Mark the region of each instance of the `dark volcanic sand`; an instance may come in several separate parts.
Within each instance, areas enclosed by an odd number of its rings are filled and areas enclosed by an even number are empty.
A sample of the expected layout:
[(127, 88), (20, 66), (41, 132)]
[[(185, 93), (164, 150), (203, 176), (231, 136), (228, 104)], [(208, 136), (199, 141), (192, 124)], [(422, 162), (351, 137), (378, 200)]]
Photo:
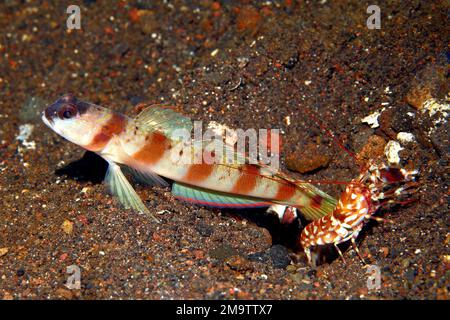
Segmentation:
[[(441, 111), (433, 115), (419, 110), (425, 100), (433, 98), (442, 105), (447, 91), (447, 42), (449, 38), (445, 2), (398, 1), (380, 2), (382, 17), (381, 30), (368, 30), (366, 25), (368, 1), (335, 1), (309, 2), (283, 1), (255, 4), (249, 1), (197, 2), (172, 1), (168, 4), (145, 5), (140, 2), (82, 1), (82, 29), (67, 33), (65, 9), (70, 2), (28, 1), (7, 0), (0, 3), (0, 200), (0, 298), (47, 298), (242, 299), (416, 298), (423, 299), (448, 299), (449, 273), (449, 244), (447, 204), (448, 128)], [(353, 152), (359, 152), (370, 137), (376, 135), (387, 141), (395, 138), (399, 131), (414, 133), (417, 142), (404, 144), (400, 155), (403, 163), (421, 171), (416, 202), (384, 210), (380, 215), (393, 220), (394, 224), (369, 223), (359, 240), (360, 249), (367, 260), (381, 268), (381, 289), (368, 292), (366, 271), (353, 250), (346, 250), (346, 265), (329, 249), (332, 262), (312, 270), (292, 239), (299, 226), (282, 227), (271, 217), (258, 212), (238, 214), (188, 205), (175, 200), (168, 189), (138, 186), (137, 189), (152, 213), (168, 210), (161, 216), (162, 224), (156, 225), (143, 216), (120, 208), (101, 183), (105, 168), (100, 160), (50, 131), (41, 121), (37, 113), (64, 92), (73, 92), (80, 98), (131, 114), (134, 105), (142, 101), (177, 105), (193, 119), (207, 121), (214, 120), (234, 128), (279, 128), (283, 130), (283, 158), (315, 145), (331, 160), (328, 167), (299, 177), (311, 179), (348, 180), (358, 176), (359, 167), (305, 115), (305, 106), (315, 111), (326, 125)], [(64, 285), (67, 278), (66, 267), (75, 264), (81, 268), (81, 290), (69, 290)], [(16, 140), (20, 126), (27, 123), (36, 126), (28, 140), (35, 143), (35, 150)], [(380, 119), (381, 128), (372, 129), (360, 119), (384, 107)], [(336, 186), (321, 186), (337, 197), (341, 189)]]

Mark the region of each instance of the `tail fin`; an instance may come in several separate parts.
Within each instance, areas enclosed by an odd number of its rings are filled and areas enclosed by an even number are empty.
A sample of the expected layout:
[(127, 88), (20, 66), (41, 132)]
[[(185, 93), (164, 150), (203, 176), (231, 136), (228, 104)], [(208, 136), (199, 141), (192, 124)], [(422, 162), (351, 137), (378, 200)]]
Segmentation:
[[(296, 207), (307, 220), (316, 220), (321, 218), (333, 212), (337, 204), (337, 200), (333, 197), (322, 191), (313, 185), (302, 181), (294, 182), (302, 192), (303, 196), (297, 199), (296, 200), (296, 204), (290, 204), (295, 207)], [(280, 201), (275, 203), (286, 204)]]
[(337, 204), (337, 200), (333, 197), (322, 191), (316, 187), (310, 184), (306, 184), (308, 185), (308, 190), (311, 195), (311, 199), (309, 205), (304, 206), (299, 208), (299, 209), (308, 220), (315, 220), (327, 215), (333, 212)]

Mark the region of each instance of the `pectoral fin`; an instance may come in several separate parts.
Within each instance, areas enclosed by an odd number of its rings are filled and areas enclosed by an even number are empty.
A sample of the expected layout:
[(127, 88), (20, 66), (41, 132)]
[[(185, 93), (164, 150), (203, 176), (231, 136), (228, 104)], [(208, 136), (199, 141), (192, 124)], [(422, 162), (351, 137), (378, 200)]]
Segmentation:
[(157, 222), (159, 222), (159, 220), (151, 214), (141, 200), (139, 196), (135, 191), (122, 172), (120, 166), (114, 163), (110, 163), (105, 177), (105, 180), (112, 194), (116, 196), (119, 200), (122, 205), (126, 208), (130, 208), (134, 210), (147, 215)]

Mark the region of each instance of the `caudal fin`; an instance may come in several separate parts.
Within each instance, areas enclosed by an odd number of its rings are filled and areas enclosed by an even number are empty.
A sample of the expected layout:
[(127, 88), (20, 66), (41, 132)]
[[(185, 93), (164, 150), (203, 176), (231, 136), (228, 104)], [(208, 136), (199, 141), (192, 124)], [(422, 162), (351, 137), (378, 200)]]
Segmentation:
[(332, 213), (335, 208), (337, 204), (337, 199), (327, 194), (311, 184), (307, 183), (302, 183), (298, 185), (303, 189), (306, 190), (309, 199), (308, 199), (302, 203), (307, 203), (297, 207), (305, 218), (309, 220), (316, 220), (322, 218), (322, 217)]

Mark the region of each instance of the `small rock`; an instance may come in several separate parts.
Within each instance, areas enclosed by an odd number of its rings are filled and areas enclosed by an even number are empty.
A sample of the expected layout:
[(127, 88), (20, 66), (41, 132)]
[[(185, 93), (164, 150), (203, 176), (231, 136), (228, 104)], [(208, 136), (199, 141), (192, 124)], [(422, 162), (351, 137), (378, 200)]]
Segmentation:
[(73, 297), (73, 293), (69, 290), (62, 288), (60, 288), (55, 291), (55, 292), (57, 296), (67, 299), (72, 299)]
[(194, 261), (190, 260), (186, 260), (185, 263), (187, 266), (193, 266), (194, 265)]
[(13, 300), (13, 296), (8, 292), (5, 292), (3, 296), (3, 300)]
[(376, 128), (379, 127), (378, 119), (380, 115), (380, 112), (378, 111), (375, 112), (367, 116), (362, 119), (361, 118), (361, 122), (366, 123), (372, 128)]
[(193, 254), (196, 260), (197, 259), (203, 259), (204, 257), (204, 251), (200, 250), (195, 250), (194, 249)]
[(249, 300), (251, 297), (250, 293), (249, 293), (245, 291), (238, 291), (237, 294), (237, 299), (245, 300)]
[(398, 132), (412, 132), (413, 130), (414, 119), (412, 111), (414, 111), (412, 108), (406, 105), (402, 105), (396, 108), (390, 108), (382, 112), (378, 120), (380, 125), (380, 129), (388, 136), (392, 139), (396, 139)]
[(68, 220), (64, 220), (63, 225), (62, 223), (62, 228), (65, 233), (69, 235), (72, 234), (73, 230), (73, 222), (72, 222)]
[(410, 261), (407, 257), (406, 259), (403, 259), (401, 263), (403, 268), (405, 268), (409, 267), (410, 263)]
[(367, 143), (363, 146), (361, 150), (357, 155), (358, 163), (361, 164), (367, 163), (370, 159), (375, 159), (383, 155), (386, 144), (386, 142), (382, 137), (375, 135), (373, 135), (368, 138)]
[(397, 140), (401, 142), (402, 143), (409, 143), (415, 141), (415, 138), (413, 134), (408, 132), (399, 132), (397, 135)]
[(212, 227), (201, 222), (197, 225), (196, 225), (195, 229), (198, 231), (201, 236), (207, 237), (211, 236), (213, 232), (213, 228)]
[(0, 248), (0, 257), (4, 256), (5, 255), (9, 252), (9, 249), (6, 247), (2, 248)]
[(147, 35), (151, 34), (155, 32), (159, 26), (158, 21), (155, 17), (155, 13), (153, 11), (149, 10), (139, 10), (135, 13), (134, 17), (138, 17), (138, 21), (140, 26), (143, 33)]
[(260, 262), (264, 263), (268, 261), (270, 257), (268, 253), (266, 252), (258, 252), (250, 254), (246, 257), (251, 261)]
[(91, 189), (90, 187), (84, 187), (81, 191), (81, 193), (85, 194), (89, 192)]
[(438, 59), (437, 63), (431, 63), (427, 65), (419, 71), (411, 83), (411, 87), (406, 96), (407, 103), (419, 110), (424, 106), (425, 102), (429, 100), (433, 97), (443, 97), (447, 93), (448, 87), (448, 81), (446, 76), (447, 72), (447, 64), (445, 60), (439, 61)]
[(381, 247), (380, 250), (381, 254), (382, 252), (383, 257), (384, 257), (386, 258), (389, 253), (389, 248), (387, 247)]
[(439, 300), (449, 300), (449, 294), (447, 288), (438, 288), (436, 291), (436, 299)]
[(284, 246), (280, 245), (275, 245), (270, 248), (269, 253), (272, 260), (272, 263), (275, 268), (280, 268), (284, 269), (290, 264), (290, 260), (289, 256), (288, 251)]
[(308, 144), (303, 150), (292, 153), (286, 156), (286, 165), (289, 170), (296, 171), (301, 173), (305, 173), (313, 171), (318, 169), (327, 167), (331, 160), (329, 156), (320, 152), (318, 147), (313, 144)]
[(242, 272), (252, 270), (253, 268), (252, 264), (248, 260), (243, 257), (238, 255), (234, 255), (234, 256), (229, 257), (225, 262), (227, 266), (231, 269), (235, 271)]
[(236, 21), (236, 25), (237, 29), (239, 32), (248, 31), (251, 33), (255, 33), (257, 30), (261, 21), (261, 17), (257, 9), (251, 6), (249, 6), (242, 8), (239, 12)]
[(25, 272), (26, 271), (22, 268), (18, 269), (16, 273), (17, 275), (17, 276), (21, 277), (24, 276)]
[(410, 90), (406, 97), (406, 101), (412, 106), (417, 109), (420, 110), (424, 104), (424, 102), (432, 98), (430, 88), (427, 86), (423, 86), (421, 87), (415, 87)]
[(218, 259), (216, 260), (224, 261), (228, 258), (235, 255), (239, 255), (238, 254), (237, 250), (226, 244), (224, 244), (210, 251), (209, 254), (213, 259)]
[[(291, 69), (295, 67), (299, 60), (299, 56), (297, 52), (295, 52), (288, 60), (288, 61), (284, 63), (284, 65), (287, 69)], [(306, 84), (307, 80), (306, 82), (305, 80), (305, 85), (309, 85), (310, 84)]]

